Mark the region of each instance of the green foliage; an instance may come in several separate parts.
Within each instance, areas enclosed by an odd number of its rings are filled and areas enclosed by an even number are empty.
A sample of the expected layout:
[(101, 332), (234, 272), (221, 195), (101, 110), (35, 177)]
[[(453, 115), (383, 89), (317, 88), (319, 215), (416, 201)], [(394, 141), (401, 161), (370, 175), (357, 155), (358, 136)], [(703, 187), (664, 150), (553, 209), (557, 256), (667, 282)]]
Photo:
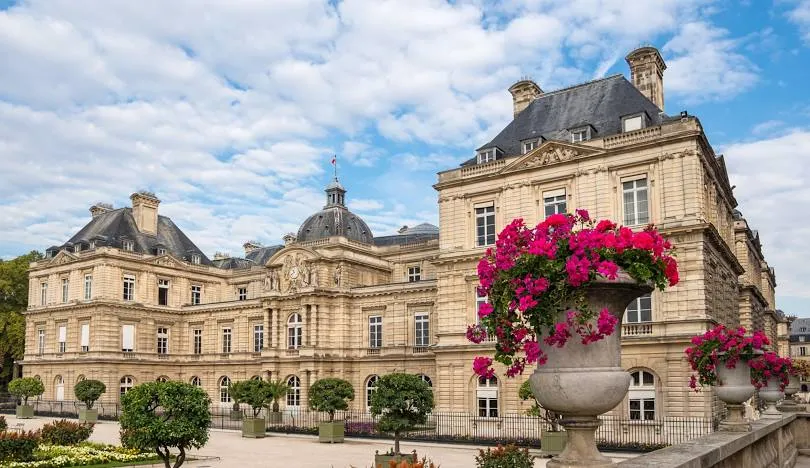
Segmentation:
[(350, 382), (343, 379), (335, 378), (324, 378), (316, 381), (311, 387), (309, 393), (309, 407), (317, 411), (327, 412), (330, 417), (330, 422), (334, 420), (334, 415), (335, 411), (348, 409), (348, 401), (354, 400), (354, 390)]
[(33, 251), (29, 253), (8, 261), (0, 260), (0, 391), (4, 390), (12, 375), (14, 361), (22, 359), (24, 352), (25, 322), (22, 312), (27, 309), (29, 284), (27, 271), (29, 267), (29, 263), (41, 259), (43, 254)]
[(514, 445), (509, 445), (505, 446), (498, 445), (495, 449), (479, 450), (479, 455), (475, 457), (476, 463), (476, 468), (534, 468), (533, 456), (529, 455), (528, 449), (521, 449)]
[(41, 430), (41, 437), (43, 442), (52, 445), (75, 445), (85, 441), (89, 438), (93, 431), (93, 424), (83, 423), (77, 423), (63, 419), (44, 425)]
[(562, 417), (563, 416), (543, 408), (536, 399), (531, 388), (530, 380), (525, 380), (520, 387), (518, 393), (519, 398), (523, 401), (532, 401), (532, 407), (525, 412), (529, 415), (538, 417), (551, 424), (551, 431), (557, 431), (561, 430), (560, 423)]
[(40, 380), (33, 377), (26, 377), (22, 378), (17, 378), (8, 383), (8, 392), (19, 399), (22, 399), (24, 405), (28, 403), (28, 398), (42, 395), (44, 392), (44, 386)]
[(85, 403), (88, 410), (91, 409), (94, 403), (99, 399), (102, 394), (106, 392), (106, 387), (104, 383), (98, 380), (86, 379), (78, 382), (74, 387), (74, 393), (77, 399)]
[(7, 428), (7, 423), (5, 419), (5, 416), (1, 415), (0, 416), (0, 432), (2, 432), (6, 430)]
[(417, 425), (426, 423), (428, 414), (434, 407), (434, 402), (432, 390), (423, 380), (414, 374), (400, 373), (392, 373), (379, 378), (371, 399), (371, 415), (379, 417), (377, 429), (383, 432), (393, 433), (395, 442), (394, 451), (399, 454), (399, 444), (400, 434), (413, 429)]
[(174, 466), (176, 468), (182, 465), (186, 457), (186, 450), (190, 448), (201, 448), (207, 443), (212, 419), (210, 408), (210, 399), (202, 389), (183, 382), (170, 381), (168, 382), (149, 382), (135, 386), (122, 397), (122, 412), (120, 420), (122, 443), (126, 446), (144, 450), (154, 450), (163, 460), (166, 468), (170, 468), (170, 449), (175, 448), (179, 450)]
[(32, 460), (34, 451), (37, 447), (40, 441), (39, 432), (28, 431), (30, 432), (0, 432), (0, 461), (25, 461)]
[(279, 412), (279, 400), (287, 395), (290, 388), (286, 383), (280, 380), (276, 380), (274, 381), (268, 382), (269, 386), (269, 396), (272, 401), (272, 412)]
[(233, 382), (229, 388), (229, 393), (232, 399), (238, 404), (244, 403), (251, 407), (253, 411), (253, 417), (257, 418), (261, 409), (271, 402), (271, 397), (270, 393), (271, 389), (271, 384), (263, 380), (255, 379)]

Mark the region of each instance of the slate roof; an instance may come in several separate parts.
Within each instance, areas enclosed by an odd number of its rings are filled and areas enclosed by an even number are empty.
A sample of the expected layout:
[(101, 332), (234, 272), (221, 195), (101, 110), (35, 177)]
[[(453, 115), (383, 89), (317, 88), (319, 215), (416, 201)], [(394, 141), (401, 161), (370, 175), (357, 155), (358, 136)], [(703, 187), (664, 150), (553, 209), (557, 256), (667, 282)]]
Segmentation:
[(298, 231), (296, 240), (300, 242), (312, 241), (338, 235), (342, 235), (351, 240), (366, 243), (371, 243), (374, 234), (364, 220), (341, 205), (332, 204), (312, 215), (303, 222)]
[(246, 259), (256, 265), (261, 266), (265, 265), (266, 263), (275, 253), (284, 248), (284, 245), (276, 245), (272, 246), (260, 247), (250, 252), (246, 255)]
[(108, 246), (121, 248), (125, 239), (132, 240), (134, 245), (133, 252), (155, 255), (158, 246), (165, 248), (167, 252), (180, 259), (190, 261), (193, 253), (199, 254), (201, 259), (200, 264), (207, 265), (213, 265), (208, 258), (174, 223), (170, 218), (158, 215), (157, 235), (146, 234), (139, 231), (133, 217), (131, 208), (121, 208), (97, 215), (62, 247), (70, 247), (80, 242), (87, 244), (91, 240), (95, 240), (97, 246)]
[[(790, 335), (800, 335), (798, 334), (806, 335), (810, 335), (810, 333), (806, 330), (810, 330), (810, 318), (796, 318), (791, 324)], [(805, 331), (801, 331), (802, 326), (805, 330)]]
[[(570, 141), (570, 130), (588, 125), (593, 127), (593, 139), (621, 133), (621, 117), (645, 112), (647, 116), (649, 125), (658, 125), (669, 118), (622, 75), (619, 74), (543, 94), (520, 113), (493, 139), (479, 148), (478, 150), (496, 147), (501, 149), (506, 157), (521, 155), (521, 141), (541, 137), (547, 140)], [(463, 166), (476, 164), (476, 157), (461, 164)]]
[(395, 235), (375, 237), (373, 241), (375, 245), (380, 247), (396, 245), (404, 245), (414, 243), (418, 243), (439, 239), (439, 227), (428, 223), (423, 223), (407, 229)]

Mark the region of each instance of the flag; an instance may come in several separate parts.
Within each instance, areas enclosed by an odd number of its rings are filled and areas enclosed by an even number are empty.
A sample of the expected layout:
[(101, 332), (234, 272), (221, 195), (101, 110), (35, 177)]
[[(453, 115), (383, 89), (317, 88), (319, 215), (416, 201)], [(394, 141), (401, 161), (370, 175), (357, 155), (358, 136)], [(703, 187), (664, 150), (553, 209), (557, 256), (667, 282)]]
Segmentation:
[(332, 166), (333, 165), (336, 165), (336, 155), (334, 155), (331, 161)]

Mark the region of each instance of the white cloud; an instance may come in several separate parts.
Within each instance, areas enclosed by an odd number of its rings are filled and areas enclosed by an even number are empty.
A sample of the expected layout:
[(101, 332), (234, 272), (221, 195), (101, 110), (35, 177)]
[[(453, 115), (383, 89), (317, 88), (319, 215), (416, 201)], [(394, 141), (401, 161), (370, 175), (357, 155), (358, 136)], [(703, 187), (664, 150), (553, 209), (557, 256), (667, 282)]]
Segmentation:
[(785, 122), (778, 120), (767, 120), (756, 125), (751, 130), (752, 134), (757, 135), (761, 135), (765, 133), (771, 133), (780, 129), (784, 127)]
[(380, 210), (384, 207), (384, 203), (380, 202), (379, 200), (367, 199), (351, 199), (348, 203), (349, 208), (354, 211), (359, 211), (359, 212)]
[(788, 14), (788, 18), (794, 23), (798, 25), (805, 41), (810, 42), (810, 0), (801, 0), (796, 3), (795, 7)]

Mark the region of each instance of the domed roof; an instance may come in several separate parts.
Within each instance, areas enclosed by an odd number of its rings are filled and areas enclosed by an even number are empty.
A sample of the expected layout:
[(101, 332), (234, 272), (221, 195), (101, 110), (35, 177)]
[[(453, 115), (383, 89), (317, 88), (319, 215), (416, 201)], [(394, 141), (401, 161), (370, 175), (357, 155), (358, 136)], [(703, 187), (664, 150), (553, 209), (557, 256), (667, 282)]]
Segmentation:
[(301, 242), (312, 241), (333, 236), (343, 236), (351, 240), (366, 243), (373, 243), (373, 233), (364, 220), (347, 209), (344, 203), (344, 196), (346, 191), (336, 178), (326, 187), (327, 203), (322, 210), (308, 217), (300, 227), (298, 231), (296, 241)]

